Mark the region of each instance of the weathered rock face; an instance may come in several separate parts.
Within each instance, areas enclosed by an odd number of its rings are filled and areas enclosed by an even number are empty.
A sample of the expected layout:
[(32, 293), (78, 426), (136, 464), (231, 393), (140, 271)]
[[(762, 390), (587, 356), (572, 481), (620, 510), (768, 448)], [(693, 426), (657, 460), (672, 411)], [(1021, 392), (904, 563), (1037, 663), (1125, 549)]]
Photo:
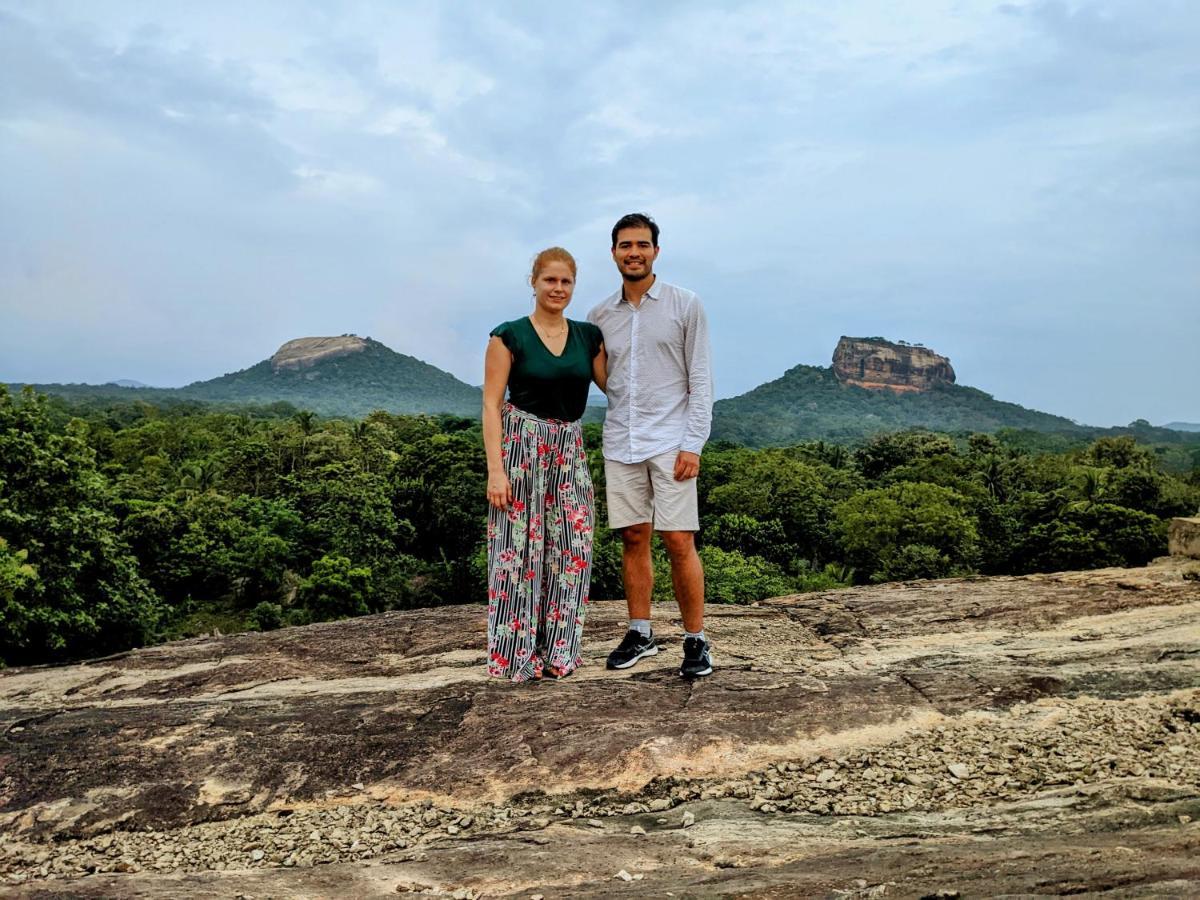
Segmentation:
[(712, 607), (706, 624), (716, 644), (717, 673), (693, 684), (676, 677), (681, 635), (673, 608), (656, 608), (663, 653), (621, 673), (604, 670), (603, 657), (623, 632), (623, 608), (600, 603), (588, 623), (584, 668), (567, 680), (514, 686), (486, 679), (481, 606), (402, 612), (304, 628), (175, 643), (80, 665), (0, 671), (0, 884), (23, 897), (395, 896), (398, 890), (462, 897), (608, 897), (637, 888), (639, 895), (888, 897), (1077, 894), (1195, 897), (1200, 891), (1200, 584), (1184, 577), (1197, 563), (1170, 557), (1143, 569), (908, 583), (779, 598), (751, 607)]
[(871, 389), (886, 389), (899, 393), (925, 391), (940, 383), (954, 383), (955, 375), (949, 359), (925, 348), (876, 339), (854, 338), (842, 336), (833, 355), (833, 372), (844, 383)]
[(359, 352), (368, 346), (366, 339), (351, 335), (336, 337), (314, 337), (294, 339), (284, 343), (271, 358), (272, 369), (276, 372), (283, 370), (298, 370), (308, 368), (320, 361)]
[(1200, 517), (1194, 518), (1176, 518), (1171, 521), (1168, 532), (1169, 552), (1174, 556), (1180, 556), (1200, 559)]

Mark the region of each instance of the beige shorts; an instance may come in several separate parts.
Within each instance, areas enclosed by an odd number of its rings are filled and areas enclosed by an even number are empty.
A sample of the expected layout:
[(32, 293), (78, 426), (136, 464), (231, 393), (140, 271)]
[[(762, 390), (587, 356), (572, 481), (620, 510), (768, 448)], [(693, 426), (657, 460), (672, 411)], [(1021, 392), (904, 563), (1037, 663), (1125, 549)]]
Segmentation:
[(608, 509), (609, 527), (615, 530), (642, 523), (652, 522), (655, 531), (699, 531), (697, 488), (697, 478), (676, 481), (673, 474), (678, 451), (672, 450), (640, 463), (626, 464), (605, 458), (606, 497)]

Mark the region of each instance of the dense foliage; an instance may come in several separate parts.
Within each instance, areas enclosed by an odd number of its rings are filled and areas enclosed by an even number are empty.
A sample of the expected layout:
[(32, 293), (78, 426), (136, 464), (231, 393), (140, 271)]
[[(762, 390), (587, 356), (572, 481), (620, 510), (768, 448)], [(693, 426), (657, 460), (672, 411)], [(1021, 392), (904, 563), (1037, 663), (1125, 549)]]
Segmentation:
[[(324, 419), (284, 404), (217, 411), (203, 405), (63, 401), (27, 392), (16, 398), (0, 387), (0, 660), (13, 664), (95, 655), (154, 640), (213, 630), (263, 629), (398, 608), (478, 601), (484, 592), (485, 463), (476, 420), (373, 412), (362, 420)], [(1141, 564), (1165, 550), (1165, 519), (1200, 507), (1200, 454), (1186, 477), (1164, 472), (1161, 454), (1127, 436), (1103, 437), (1082, 448), (1045, 452), (1022, 431), (957, 439), (927, 432), (893, 432), (850, 448), (818, 441), (762, 451), (714, 441), (705, 452), (701, 477), (702, 545), (710, 600), (737, 602), (858, 582)], [(598, 527), (592, 593), (597, 598), (621, 597), (619, 539)], [(605, 515), (599, 425), (586, 425), (600, 524)], [(656, 552), (656, 596), (670, 597), (669, 571), (662, 552)]]

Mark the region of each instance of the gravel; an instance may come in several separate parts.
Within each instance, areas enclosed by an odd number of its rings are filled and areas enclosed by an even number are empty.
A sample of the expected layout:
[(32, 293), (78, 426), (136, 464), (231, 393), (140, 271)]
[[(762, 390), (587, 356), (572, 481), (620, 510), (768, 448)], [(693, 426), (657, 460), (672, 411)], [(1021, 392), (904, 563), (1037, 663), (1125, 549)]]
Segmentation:
[[(462, 841), (481, 834), (541, 830), (553, 823), (602, 830), (609, 819), (663, 812), (698, 799), (738, 799), (762, 815), (793, 814), (876, 816), (894, 812), (943, 810), (1015, 801), (1063, 786), (1132, 779), (1156, 779), (1200, 790), (1200, 715), (1194, 698), (1190, 701), (1163, 697), (1137, 701), (1041, 700), (993, 714), (975, 714), (928, 730), (912, 732), (891, 744), (786, 760), (731, 779), (657, 778), (636, 795), (614, 793), (475, 807), (467, 811), (426, 802), (391, 806), (359, 796), (359, 802), (332, 807), (278, 811), (164, 831), (113, 831), (85, 838), (33, 844), (0, 833), (0, 884), (78, 877), (101, 872), (187, 872), (268, 867), (305, 867), (414, 851), (435, 841)], [(621, 832), (643, 835), (642, 825), (619, 823)], [(680, 821), (685, 828), (696, 822), (695, 813), (685, 810)]]

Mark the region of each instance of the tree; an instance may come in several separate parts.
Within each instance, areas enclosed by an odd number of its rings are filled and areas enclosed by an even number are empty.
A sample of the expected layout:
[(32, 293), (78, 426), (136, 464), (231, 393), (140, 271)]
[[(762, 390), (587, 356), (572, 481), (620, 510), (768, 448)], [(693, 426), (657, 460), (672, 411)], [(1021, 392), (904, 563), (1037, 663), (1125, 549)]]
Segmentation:
[(300, 602), (312, 613), (314, 620), (320, 621), (364, 614), (370, 611), (371, 579), (372, 574), (370, 568), (354, 566), (345, 556), (329, 555), (315, 561), (310, 574), (301, 584), (298, 595)]
[(1022, 550), (1026, 567), (1034, 571), (1059, 571), (1110, 566), (1140, 566), (1166, 551), (1166, 524), (1149, 514), (1107, 503), (1095, 503), (1088, 505), (1070, 505), (1059, 516), (1029, 529)]
[(945, 435), (919, 431), (904, 431), (884, 434), (875, 437), (854, 452), (854, 459), (863, 475), (869, 480), (877, 480), (895, 468), (908, 465), (918, 460), (955, 454), (954, 443)]
[(794, 590), (794, 582), (776, 565), (758, 556), (747, 556), (737, 551), (729, 551), (713, 546), (706, 546), (699, 551), (706, 572), (705, 593), (710, 600), (718, 602), (747, 603), (790, 593)]
[(374, 565), (408, 546), (415, 537), (412, 524), (396, 520), (389, 483), (384, 478), (360, 470), (348, 463), (328, 464), (303, 476), (291, 476), (288, 485), (292, 493), (292, 503), (303, 521), (306, 545), (312, 558), (326, 553), (345, 557)]
[(158, 600), (138, 570), (136, 561), (119, 535), (108, 486), (95, 467), (94, 455), (85, 443), (86, 429), (81, 422), (71, 424), (64, 435), (51, 432), (44, 399), (26, 388), (19, 403), (0, 385), (0, 537), (11, 550), (5, 550), (5, 613), (0, 626), (0, 657), (10, 663), (72, 658), (109, 652), (142, 643), (155, 633), (161, 612)]
[(707, 526), (703, 532), (705, 545), (737, 552), (745, 556), (756, 556), (785, 567), (797, 557), (797, 548), (787, 541), (783, 526), (778, 519), (771, 519), (765, 522), (741, 513), (725, 513), (718, 517)]
[(730, 470), (729, 482), (710, 488), (707, 500), (710, 515), (737, 514), (750, 516), (761, 522), (776, 520), (782, 527), (787, 543), (795, 545), (797, 553), (806, 558), (827, 558), (836, 551), (828, 530), (835, 502), (852, 493), (858, 483), (854, 474), (846, 470), (836, 470), (826, 465), (804, 461), (799, 454), (784, 450), (765, 450), (752, 453), (743, 452), (739, 463)]
[(1089, 447), (1085, 457), (1092, 465), (1103, 467), (1124, 468), (1131, 467), (1150, 468), (1154, 466), (1153, 456), (1146, 448), (1139, 446), (1134, 438), (1127, 435), (1113, 437), (1104, 437), (1097, 440)]
[(966, 499), (953, 490), (933, 484), (903, 482), (862, 492), (836, 506), (834, 523), (847, 557), (859, 570), (869, 573), (873, 581), (887, 580), (915, 566), (922, 572), (921, 577), (940, 577), (972, 566), (978, 538), (976, 520), (966, 510)]

